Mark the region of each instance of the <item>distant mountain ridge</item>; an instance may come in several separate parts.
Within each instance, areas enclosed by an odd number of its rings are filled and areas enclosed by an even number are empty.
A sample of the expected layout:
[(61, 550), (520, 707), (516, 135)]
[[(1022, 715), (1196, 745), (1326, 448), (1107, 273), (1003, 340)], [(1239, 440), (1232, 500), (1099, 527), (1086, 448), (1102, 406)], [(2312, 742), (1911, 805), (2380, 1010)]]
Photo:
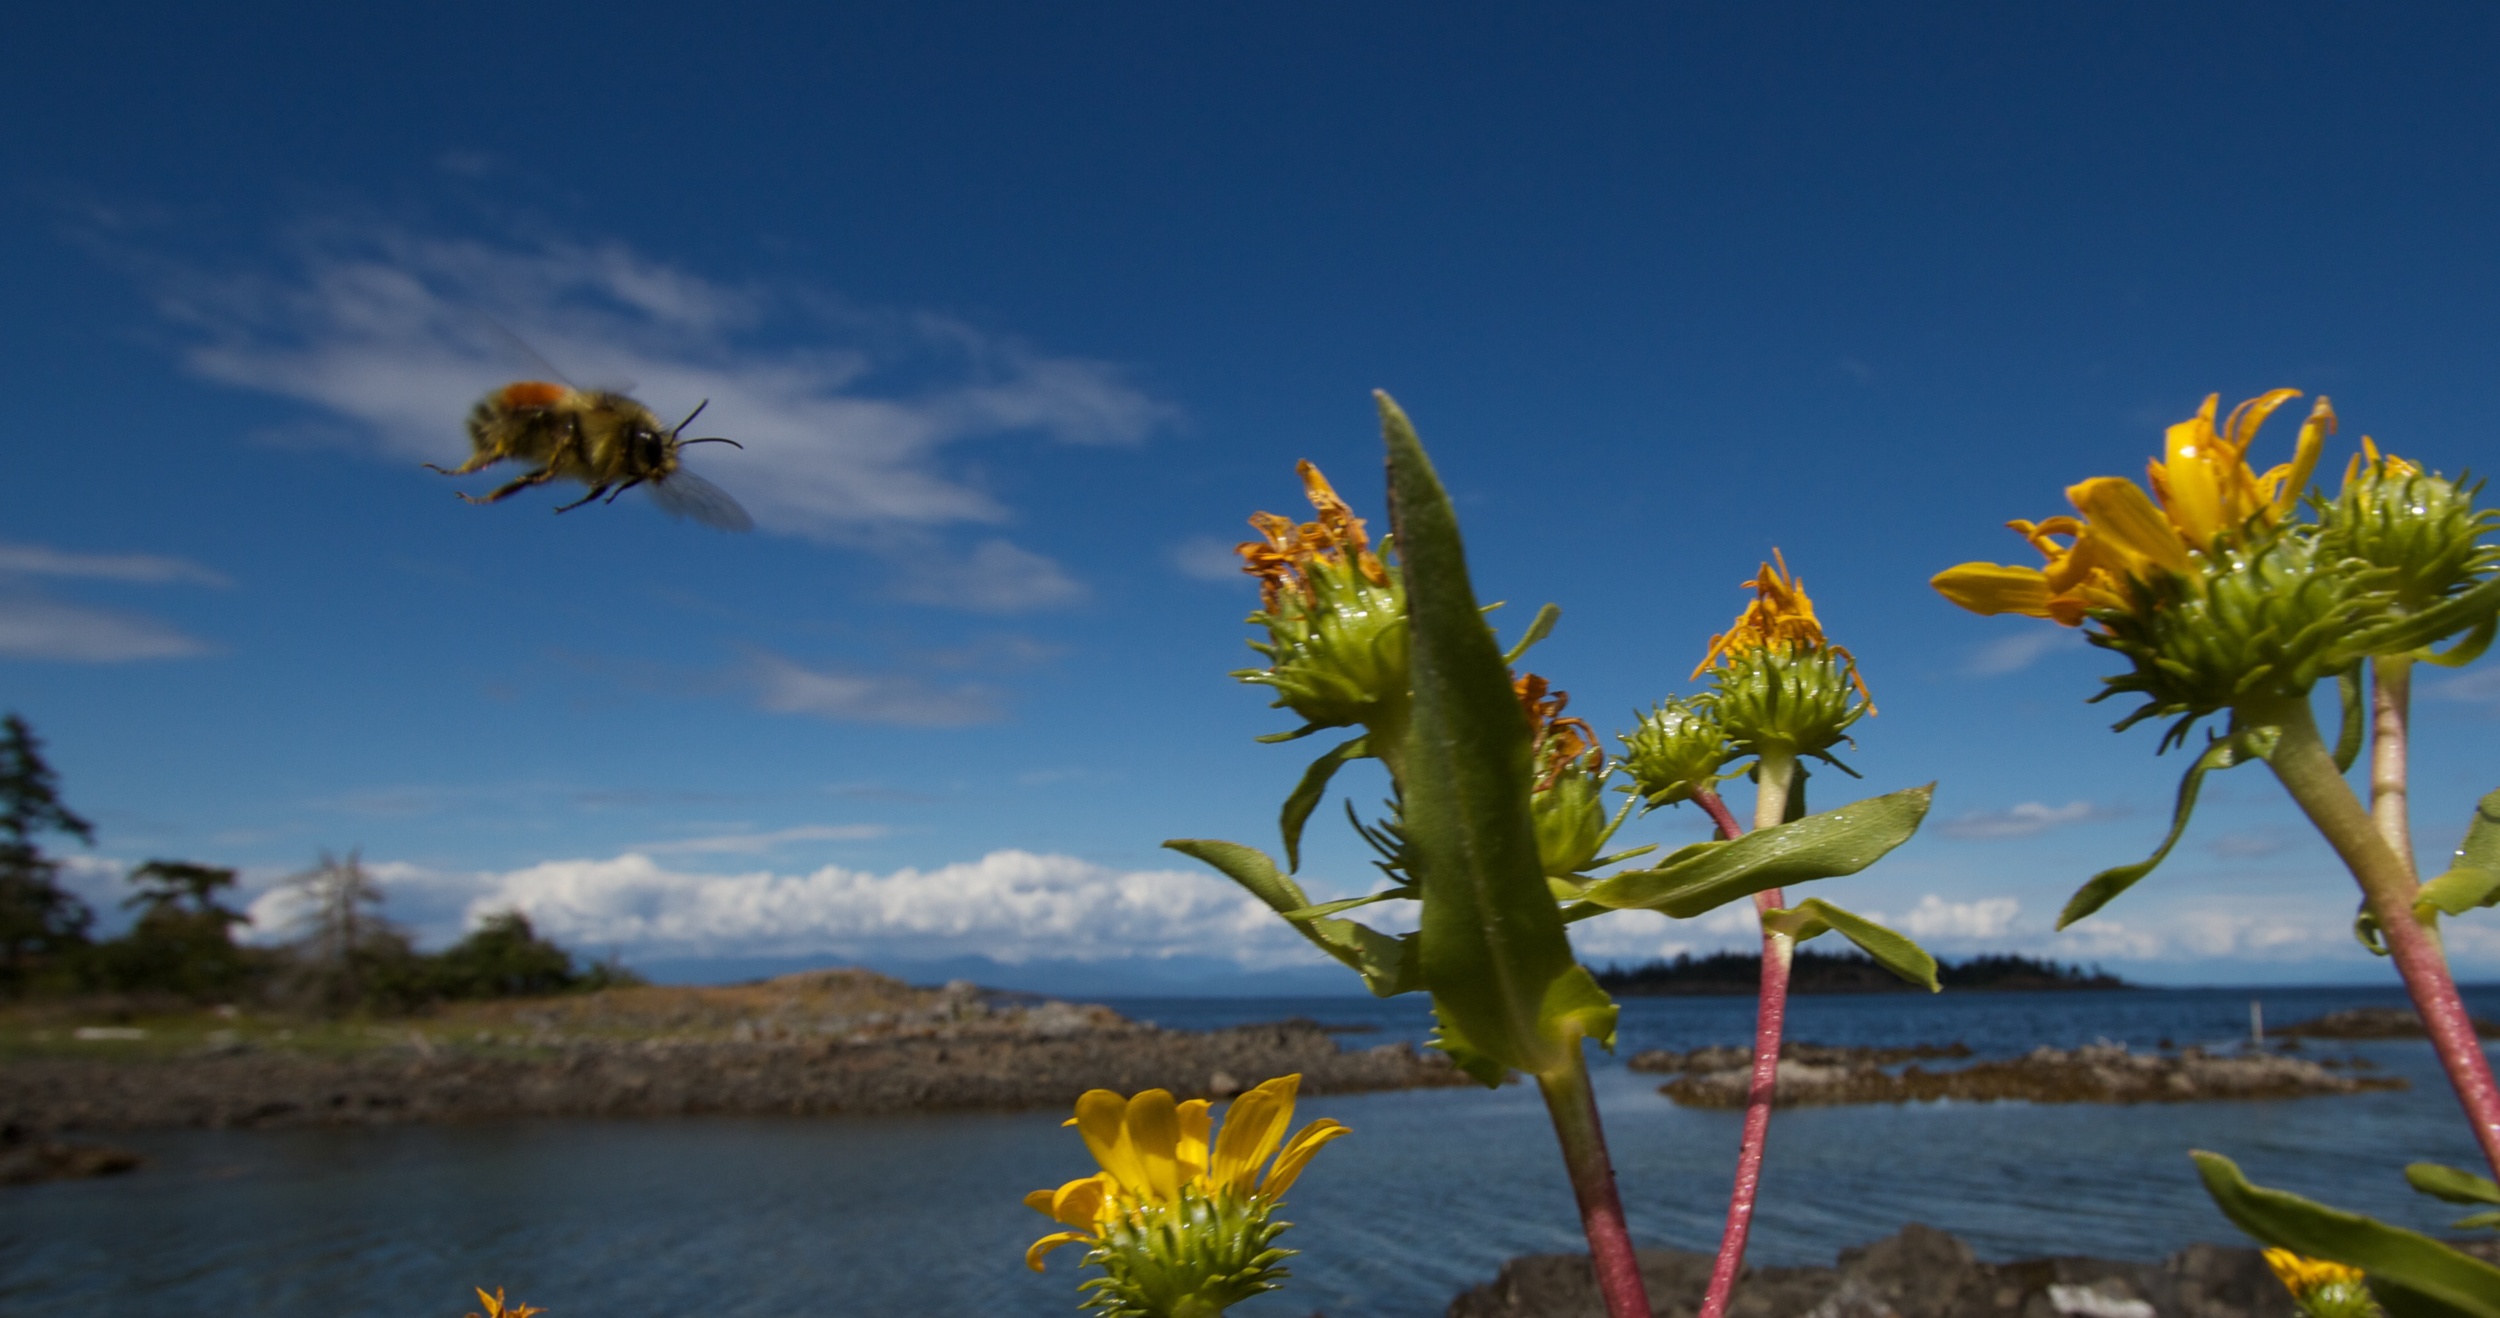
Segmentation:
[[(1751, 995), (1760, 987), (1760, 954), (1724, 951), (1697, 958), (1688, 954), (1631, 967), (1592, 968), (1599, 984), (1611, 993), (1627, 996), (1703, 995)], [(1939, 961), (1939, 981), (1947, 988), (1970, 990), (2104, 990), (2136, 987), (2101, 970), (2012, 954), (1987, 954), (1958, 961)], [(1859, 952), (1829, 953), (1800, 949), (1792, 960), (1791, 993), (1844, 993), (1917, 990)]]

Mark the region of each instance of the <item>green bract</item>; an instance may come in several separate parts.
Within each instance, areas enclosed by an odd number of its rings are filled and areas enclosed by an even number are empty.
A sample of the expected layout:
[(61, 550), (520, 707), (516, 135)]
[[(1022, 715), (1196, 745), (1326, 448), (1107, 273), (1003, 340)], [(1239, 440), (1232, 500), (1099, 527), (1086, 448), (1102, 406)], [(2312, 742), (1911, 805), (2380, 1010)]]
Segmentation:
[(1714, 704), (1709, 696), (1665, 699), (1639, 718), (1636, 728), (1619, 736), (1626, 750), (1622, 768), (1632, 777), (1634, 789), (1649, 809), (1688, 801), (1696, 790), (1712, 788), (1728, 761), (1739, 756), (1717, 718)]
[(1310, 729), (1371, 724), (1402, 717), (1409, 686), (1409, 646), (1403, 574), (1394, 564), (1386, 565), (1387, 585), (1369, 580), (1353, 556), (1312, 562), (1302, 573), (1306, 588), (1280, 591), (1274, 608), (1251, 614), (1248, 621), (1266, 627), (1270, 640), (1250, 645), (1271, 660), (1270, 668), (1241, 670), (1233, 674), (1242, 681), (1271, 687), (1278, 705), (1303, 716)]
[(2308, 527), (2292, 527), (2248, 547), (2221, 545), (2203, 558), (2201, 579), (2164, 575), (2148, 583), (2131, 583), (2136, 607), (2092, 611), (2105, 630), (2086, 634), (2089, 641), (2131, 659), (2133, 671), (2110, 679), (2096, 700), (2123, 693), (2141, 694), (2147, 701), (2116, 725), (2122, 729), (2151, 717), (2174, 716), (2180, 720), (2165, 734), (2164, 746), (2178, 742), (2196, 720), (2253, 698), (2303, 696), (2318, 681), (2348, 668), (2367, 652), (2356, 646), (2356, 634), (2385, 610), (2387, 572), (2331, 553)]
[(1597, 865), (1601, 852), (1623, 817), (1620, 811), (1610, 819), (1603, 796), (1603, 785), (1611, 773), (1611, 768), (1587, 769), (1567, 766), (1554, 781), (1531, 795), (1531, 815), (1544, 875), (1565, 880)]
[(2465, 591), (2500, 562), (2500, 547), (2481, 542), (2500, 522), (2500, 513), (2473, 507), (2479, 484), (2468, 487), (2390, 459), (2358, 466), (2335, 502), (2320, 505), (2319, 547), (2328, 559), (2353, 559), (2384, 570), (2393, 606), (2410, 613)]
[(1258, 1294), (1277, 1289), (1288, 1274), (1279, 1264), (1297, 1252), (1273, 1247), (1273, 1239), (1292, 1224), (1271, 1218), (1272, 1205), (1260, 1199), (1206, 1194), (1184, 1186), (1175, 1204), (1143, 1206), (1099, 1228), (1101, 1242), (1084, 1260), (1102, 1267), (1106, 1275), (1084, 1282), (1079, 1289), (1094, 1291), (1082, 1307), (1096, 1310), (1106, 1318), (1208, 1318)]
[(1845, 737), (1846, 730), (1867, 712), (1870, 705), (1858, 698), (1849, 660), (1831, 647), (1780, 642), (1730, 653), (1711, 672), (1717, 721), (1738, 753), (1808, 755), (1829, 760), (1828, 750)]

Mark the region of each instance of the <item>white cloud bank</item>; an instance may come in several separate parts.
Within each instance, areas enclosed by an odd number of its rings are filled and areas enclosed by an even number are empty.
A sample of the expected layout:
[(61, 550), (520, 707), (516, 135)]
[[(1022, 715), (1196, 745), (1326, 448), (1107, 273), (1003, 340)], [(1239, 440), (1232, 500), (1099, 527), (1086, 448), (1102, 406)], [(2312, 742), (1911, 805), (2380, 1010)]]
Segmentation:
[(1996, 840), (2029, 837), (2063, 826), (2112, 817), (2115, 812), (2081, 800), (2053, 807), (2041, 802), (2023, 802), (2001, 811), (1971, 812), (1943, 822), (1937, 829), (1943, 836), (1966, 840)]
[(701, 474), (733, 492), (767, 530), (891, 553), (906, 569), (898, 594), (973, 610), (1009, 612), (1064, 603), (1082, 592), (1051, 560), (998, 539), (965, 551), (938, 543), (932, 528), (1008, 521), (1009, 511), (945, 460), (949, 449), (978, 438), (1025, 431), (1081, 445), (1137, 443), (1173, 415), (1103, 362), (1050, 355), (940, 315), (867, 312), (802, 292), (718, 282), (612, 244), (557, 241), (514, 247), (334, 224), (299, 237), (291, 270), (213, 276), (161, 267), (154, 281), (162, 313), (196, 334), (183, 361), (201, 377), (306, 402), (355, 424), (354, 439), (398, 460), (446, 463), (467, 456), (461, 418), (489, 388), (554, 369), (532, 357), (541, 352), (587, 386), (622, 384), (671, 420), (709, 399), (700, 429), (743, 444), (744, 450), (702, 449)]

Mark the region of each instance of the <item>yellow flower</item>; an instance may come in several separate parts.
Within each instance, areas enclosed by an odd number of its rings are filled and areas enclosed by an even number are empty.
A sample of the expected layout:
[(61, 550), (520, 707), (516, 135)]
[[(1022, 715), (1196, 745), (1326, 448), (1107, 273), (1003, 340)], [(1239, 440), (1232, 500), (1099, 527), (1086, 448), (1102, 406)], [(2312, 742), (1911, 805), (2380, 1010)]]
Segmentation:
[[(1279, 1202), (1320, 1147), (1350, 1130), (1332, 1119), (1317, 1119), (1286, 1140), (1301, 1076), (1295, 1074), (1266, 1081), (1233, 1100), (1217, 1133), (1207, 1100), (1176, 1102), (1168, 1090), (1152, 1089), (1127, 1098), (1100, 1088), (1081, 1095), (1072, 1120), (1102, 1171), (1052, 1189), (1028, 1193), (1025, 1204), (1074, 1229), (1047, 1235), (1030, 1246), (1025, 1261), (1040, 1272), (1045, 1254), (1061, 1245), (1080, 1242), (1101, 1243), (1116, 1224), (1138, 1224), (1198, 1199), (1249, 1207), (1259, 1213)], [(1276, 1162), (1260, 1177), (1271, 1155)]]
[(2080, 516), (2007, 523), (2047, 559), (2043, 569), (1973, 561), (1948, 569), (1932, 579), (1932, 586), (1957, 605), (1984, 615), (2016, 613), (2078, 626), (2090, 609), (2127, 607), (2126, 582), (2152, 583), (2159, 575), (2195, 576), (2196, 558), (2251, 527), (2270, 528), (2291, 514), (2315, 469), (2325, 438), (2334, 432), (2337, 421), (2328, 398), (2319, 397), (2301, 431), (2293, 459), (2258, 475), (2245, 458), (2262, 422), (2299, 391), (2279, 389), (2242, 403), (2217, 431), (2218, 395), (2210, 395), (2197, 415), (2168, 429), (2164, 458), (2147, 464), (2152, 495), (2121, 477), (2096, 477), (2067, 488), (2067, 497)]
[(499, 1287), (491, 1294), (481, 1287), (475, 1290), (484, 1308), (484, 1314), (471, 1314), (466, 1318), (526, 1318), (545, 1313), (544, 1309), (517, 1302), (506, 1303), (503, 1289)]
[(1755, 578), (1741, 584), (1756, 591), (1756, 598), (1745, 607), (1726, 633), (1712, 636), (1706, 655), (1691, 675), (1697, 679), (1712, 668), (1753, 650), (1828, 650), (1845, 662), (1847, 675), (1870, 714), (1875, 712), (1866, 686), (1848, 649), (1829, 643), (1800, 580), (1788, 570), (1782, 552), (1774, 548), (1775, 562), (1762, 564)]
[(2305, 1256), (2284, 1249), (2271, 1247), (2263, 1250), (2264, 1261), (2303, 1309), (2314, 1318), (2357, 1318), (2378, 1313), (2378, 1308), (2368, 1292), (2363, 1271), (2346, 1265)]

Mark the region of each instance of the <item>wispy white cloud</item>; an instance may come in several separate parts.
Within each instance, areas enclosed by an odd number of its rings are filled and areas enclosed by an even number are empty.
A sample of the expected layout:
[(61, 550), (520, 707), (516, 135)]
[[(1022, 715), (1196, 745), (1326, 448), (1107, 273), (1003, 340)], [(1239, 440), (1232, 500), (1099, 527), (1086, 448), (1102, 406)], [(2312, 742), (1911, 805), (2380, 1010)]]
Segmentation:
[[(808, 293), (718, 282), (615, 244), (553, 241), (519, 247), (433, 238), (385, 228), (330, 225), (298, 236), (292, 269), (215, 275), (159, 267), (154, 279), (162, 313), (195, 333), (183, 361), (201, 377), (298, 400), (350, 421), (378, 451), (398, 459), (444, 461), (466, 455), (459, 419), (489, 387), (550, 369), (530, 358), (541, 351), (591, 385), (633, 381), (635, 395), (672, 417), (709, 398), (702, 429), (738, 439), (745, 451), (704, 450), (701, 472), (739, 497), (766, 530), (876, 550), (897, 530), (1006, 522), (1010, 511), (948, 461), (949, 451), (979, 438), (1027, 431), (1069, 444), (1134, 444), (1171, 419), (1173, 409), (1130, 384), (1114, 365), (1051, 354), (939, 315), (868, 312)], [(1074, 598), (1073, 582), (1037, 572), (1042, 556), (993, 540), (963, 559), (980, 571), (1017, 570), (1028, 589), (1011, 598), (1031, 606)], [(940, 601), (994, 609), (1004, 597), (974, 592)]]
[(182, 559), (148, 554), (97, 554), (73, 552), (32, 544), (0, 542), (0, 576), (78, 578), (150, 584), (183, 583), (222, 587), (232, 584), (222, 573)]
[(774, 654), (759, 652), (750, 657), (745, 670), (761, 708), (771, 712), (809, 715), (841, 721), (920, 726), (958, 726), (991, 721), (999, 717), (997, 702), (989, 689), (973, 684), (939, 685), (910, 674), (810, 668)]
[(2001, 676), (2025, 670), (2051, 654), (2083, 647), (2082, 633), (2076, 629), (2044, 625), (2036, 625), (1986, 643), (1976, 648), (1963, 665), (1962, 672), (1970, 676), (1986, 677)]
[(1004, 541), (992, 538), (957, 558), (937, 549), (911, 555), (900, 565), (894, 592), (902, 599), (984, 613), (1011, 614), (1058, 608), (1084, 598), (1089, 592), (1054, 560)]
[(22, 659), (97, 663), (190, 657), (211, 652), (210, 646), (168, 624), (147, 617), (67, 603), (30, 590), (0, 589), (0, 656)]
[(1168, 560), (1173, 568), (1182, 575), (1196, 580), (1233, 583), (1246, 581), (1240, 557), (1235, 553), (1233, 544), (1212, 536), (1195, 536), (1176, 544), (1169, 552)]
[(847, 824), (843, 825), (807, 825), (763, 832), (732, 833), (643, 844), (633, 850), (653, 855), (701, 854), (730, 854), (761, 855), (788, 844), (808, 842), (855, 841), (883, 837), (891, 830), (880, 824)]
[(2116, 812), (2079, 800), (2053, 807), (2040, 802), (2023, 802), (2003, 810), (1970, 812), (1943, 822), (1938, 827), (1943, 836), (1968, 840), (1992, 840), (2030, 837), (2063, 826), (2113, 817)]
[(2426, 693), (2442, 699), (2482, 704), (2500, 711), (2500, 665), (2486, 663), (2480, 669), (2441, 681), (2426, 684)]
[(69, 662), (120, 662), (187, 657), (211, 652), (212, 647), (155, 618), (56, 599), (31, 583), (45, 578), (148, 584), (230, 585), (222, 574), (182, 559), (146, 554), (92, 554), (24, 543), (0, 542), (0, 657)]

